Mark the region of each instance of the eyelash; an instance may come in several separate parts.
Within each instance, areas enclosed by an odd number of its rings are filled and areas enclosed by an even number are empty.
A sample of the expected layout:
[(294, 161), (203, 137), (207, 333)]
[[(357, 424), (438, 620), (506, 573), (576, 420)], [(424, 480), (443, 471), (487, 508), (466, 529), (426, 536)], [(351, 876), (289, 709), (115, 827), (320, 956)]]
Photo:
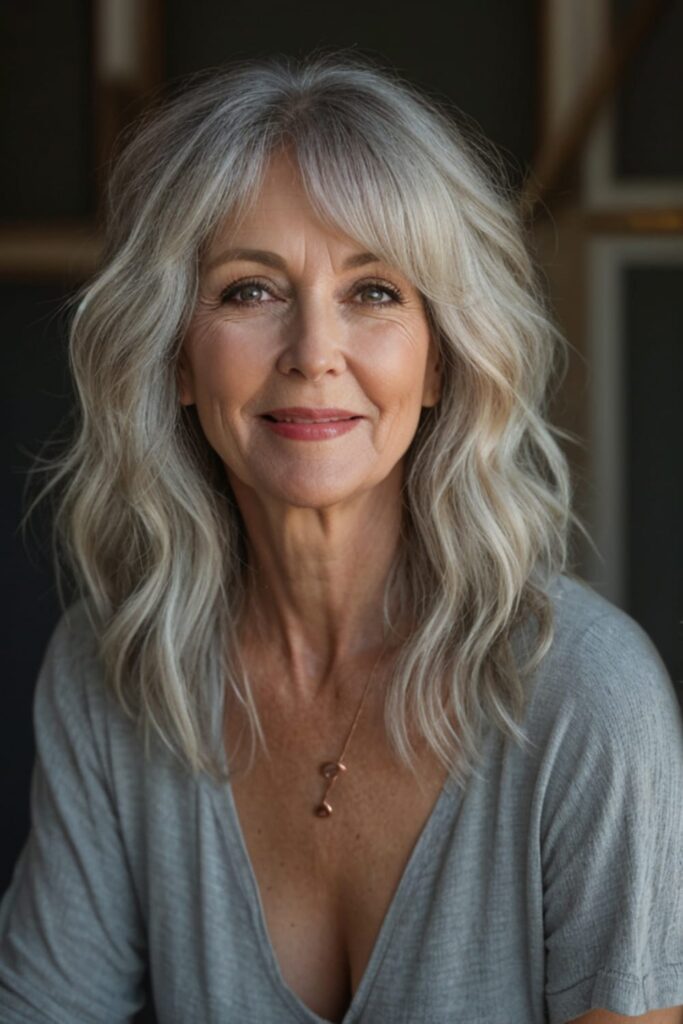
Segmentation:
[[(270, 292), (268, 285), (256, 278), (235, 281), (226, 287), (220, 294), (221, 303), (226, 302), (242, 289), (251, 286), (257, 287)], [(354, 294), (370, 288), (375, 288), (388, 293), (396, 304), (405, 302), (402, 292), (396, 287), (379, 280), (371, 280), (359, 283)], [(257, 299), (236, 303), (240, 306), (251, 306), (261, 304)], [(375, 306), (390, 305), (391, 303), (378, 302), (369, 304)]]

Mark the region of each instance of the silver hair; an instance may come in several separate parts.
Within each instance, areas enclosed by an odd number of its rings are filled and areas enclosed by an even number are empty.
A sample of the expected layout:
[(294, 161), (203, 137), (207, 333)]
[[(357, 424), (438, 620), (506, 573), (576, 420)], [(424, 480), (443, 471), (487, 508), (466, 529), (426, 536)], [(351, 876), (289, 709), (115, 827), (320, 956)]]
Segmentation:
[[(180, 405), (176, 363), (197, 296), (199, 254), (226, 217), (238, 222), (256, 196), (271, 154), (284, 145), (295, 154), (310, 201), (321, 216), (397, 268), (419, 289), (440, 349), (443, 382), (440, 402), (424, 411), (405, 460), (402, 537), (385, 589), (384, 618), (387, 635), (408, 617), (412, 624), (386, 690), (385, 723), (394, 752), (413, 768), (412, 725), (460, 784), (479, 762), (483, 726), (490, 722), (523, 746), (528, 740), (521, 725), (530, 678), (552, 643), (554, 627), (549, 585), (567, 566), (568, 534), (574, 515), (567, 462), (546, 415), (549, 392), (565, 365), (565, 345), (547, 314), (516, 205), (485, 143), (439, 102), (364, 57), (335, 50), (296, 60), (281, 56), (239, 63), (197, 77), (145, 119), (123, 149), (110, 180), (106, 253), (101, 268), (79, 295), (70, 330), (70, 363), (79, 403), (79, 423), (68, 449), (51, 466), (46, 492), (57, 488), (56, 532), (94, 624), (109, 683), (126, 713), (136, 720), (148, 744), (150, 729), (189, 770), (223, 781), (222, 704), (226, 684), (247, 713), (252, 759), (259, 744), (267, 750), (247, 671), (239, 656), (236, 631), (247, 593), (248, 557), (242, 520), (222, 465), (203, 435), (194, 410)], [(516, 629), (529, 620), (536, 626), (522, 656), (513, 644)]]

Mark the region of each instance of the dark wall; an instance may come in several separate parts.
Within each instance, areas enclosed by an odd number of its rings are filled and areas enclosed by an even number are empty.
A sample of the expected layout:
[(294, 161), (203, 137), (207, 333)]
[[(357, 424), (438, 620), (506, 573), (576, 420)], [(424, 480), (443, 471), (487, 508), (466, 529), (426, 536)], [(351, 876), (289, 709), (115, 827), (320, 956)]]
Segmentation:
[(64, 305), (69, 292), (61, 285), (1, 282), (0, 287), (0, 319), (2, 334), (0, 349), (0, 374), (2, 429), (2, 522), (1, 555), (4, 574), (2, 621), (3, 683), (0, 693), (0, 819), (3, 823), (0, 851), (0, 890), (5, 888), (14, 859), (28, 829), (28, 789), (33, 756), (31, 713), (33, 687), (45, 645), (59, 613), (49, 555), (50, 527), (46, 504), (32, 520), (24, 538), (19, 524), (28, 499), (40, 483), (40, 475), (28, 477), (36, 455), (50, 452), (49, 441), (61, 427), (66, 430), (72, 405), (72, 394), (67, 372)]
[[(683, 106), (683, 90), (681, 86), (680, 57), (683, 40), (683, 2), (672, 0), (664, 8), (656, 28), (644, 42), (625, 77), (616, 107), (615, 174), (621, 179), (630, 179), (680, 177), (683, 173), (683, 134), (680, 129)], [(612, 9), (617, 23), (621, 24), (633, 5), (633, 0), (612, 0)]]
[(531, 158), (534, 142), (536, 77), (537, 71), (536, 0), (479, 0), (475, 3), (416, 3), (405, 0), (377, 0), (371, 4), (355, 1), (323, 6), (310, 0), (293, 6), (276, 2), (254, 5), (242, 3), (231, 4), (210, 0), (194, 6), (185, 0), (167, 0), (166, 60), (169, 78), (223, 62), (229, 55), (237, 58), (283, 52), (297, 56), (330, 45), (353, 48), (389, 63), (411, 81), (455, 105), (476, 122), (507, 156), (512, 172), (520, 173)]
[(12, 2), (0, 4), (0, 125), (2, 129), (0, 160), (0, 221), (39, 220), (87, 216), (92, 213), (94, 202), (94, 182), (92, 173), (91, 76), (89, 3), (85, 0), (61, 0), (57, 3), (40, 0), (30, 4)]
[(626, 543), (629, 550), (627, 588), (629, 611), (656, 642), (683, 699), (683, 510), (683, 477), (680, 451), (683, 434), (683, 407), (679, 399), (683, 374), (683, 259), (679, 265), (630, 265), (625, 271), (621, 285), (624, 301), (625, 406), (626, 442)]

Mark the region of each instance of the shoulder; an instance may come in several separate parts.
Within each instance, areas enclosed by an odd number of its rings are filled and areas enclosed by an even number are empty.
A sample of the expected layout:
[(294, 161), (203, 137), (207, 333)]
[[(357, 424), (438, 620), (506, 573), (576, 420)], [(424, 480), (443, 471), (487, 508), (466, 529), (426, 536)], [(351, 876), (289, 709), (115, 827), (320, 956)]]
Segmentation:
[(679, 853), (683, 845), (683, 719), (671, 679), (651, 639), (631, 617), (578, 582), (564, 579), (556, 589), (557, 633), (545, 665), (540, 665), (533, 703), (534, 774), (530, 800), (532, 845), (542, 887), (542, 916), (546, 959), (545, 994), (552, 1021), (573, 1020), (593, 1004), (614, 1007), (635, 1016), (654, 1006), (671, 1006), (682, 1001), (678, 966), (682, 955), (683, 863)]
[(681, 710), (671, 678), (651, 638), (633, 618), (577, 579), (562, 576), (556, 578), (549, 592), (554, 608), (555, 630), (552, 646), (534, 675), (530, 712), (535, 734), (547, 737), (550, 732), (565, 733), (565, 743), (573, 749), (591, 739), (601, 746), (622, 747), (625, 757), (632, 745), (650, 747), (659, 743), (681, 745)]
[(644, 629), (627, 613), (600, 595), (584, 582), (567, 576), (558, 576), (549, 591), (554, 610), (555, 630), (553, 644), (539, 671), (544, 678), (554, 679), (582, 700), (601, 702), (620, 695), (625, 699), (636, 697), (643, 699), (673, 687), (669, 674), (655, 645)]
[(53, 630), (44, 653), (34, 692), (34, 725), (37, 732), (48, 723), (62, 722), (71, 727), (86, 724), (91, 727), (105, 719), (108, 702), (96, 628), (86, 602), (82, 598), (68, 606), (62, 613)]
[(574, 647), (586, 637), (601, 636), (606, 650), (613, 654), (626, 643), (630, 649), (637, 648), (644, 649), (658, 657), (653, 644), (645, 632), (631, 616), (598, 593), (587, 583), (577, 577), (558, 575), (554, 579), (548, 591), (554, 609), (556, 630), (556, 643), (561, 648), (566, 646)]
[(63, 609), (61, 614), (55, 625), (47, 646), (47, 651), (52, 653), (53, 657), (72, 659), (80, 657), (91, 657), (96, 654), (97, 644), (97, 632), (92, 613), (85, 598), (80, 598)]

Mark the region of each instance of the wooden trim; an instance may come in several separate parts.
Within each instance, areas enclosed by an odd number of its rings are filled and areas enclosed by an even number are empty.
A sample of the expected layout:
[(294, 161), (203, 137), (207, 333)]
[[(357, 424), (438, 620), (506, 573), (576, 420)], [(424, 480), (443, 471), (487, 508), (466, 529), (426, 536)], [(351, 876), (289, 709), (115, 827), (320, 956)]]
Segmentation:
[(588, 394), (590, 409), (589, 449), (590, 519), (591, 533), (602, 559), (598, 560), (590, 548), (585, 575), (601, 594), (622, 608), (626, 598), (625, 502), (624, 491), (627, 470), (626, 423), (624, 412), (625, 378), (623, 370), (623, 306), (621, 293), (623, 268), (635, 265), (650, 267), (683, 266), (683, 239), (679, 237), (616, 235), (595, 237), (590, 241), (586, 277), (589, 292), (587, 350), (591, 376)]
[(521, 201), (524, 212), (530, 218), (537, 212), (543, 202), (551, 199), (553, 190), (557, 188), (568, 168), (577, 157), (603, 104), (617, 88), (634, 54), (651, 31), (670, 0), (639, 0), (625, 18), (625, 23), (618, 37), (606, 46), (601, 59), (580, 94), (561, 131), (554, 137), (547, 136), (530, 172), (522, 192)]
[(165, 77), (165, 7), (164, 0), (147, 0), (145, 7), (142, 51), (142, 73), (140, 85), (145, 95), (145, 100), (148, 101), (163, 82)]
[(116, 146), (124, 129), (137, 120), (154, 99), (163, 81), (164, 69), (164, 0), (127, 0), (130, 15), (133, 11), (133, 22), (128, 24), (132, 49), (130, 63), (114, 60), (115, 66), (107, 66), (107, 36), (103, 35), (106, 25), (106, 12), (118, 0), (91, 0), (93, 69), (92, 83), (95, 118), (95, 172), (97, 184), (98, 210), (101, 214), (104, 202), (104, 195)]
[(21, 224), (0, 226), (0, 279), (7, 280), (60, 281), (71, 284), (83, 281), (96, 270), (102, 249), (102, 241), (93, 225), (86, 222), (51, 224)]
[(683, 208), (678, 209), (661, 209), (601, 210), (587, 212), (585, 216), (588, 229), (594, 233), (643, 234), (654, 235), (683, 234)]
[(536, 164), (537, 154), (543, 152), (549, 118), (549, 104), (548, 99), (550, 70), (549, 37), (549, 25), (550, 21), (549, 0), (535, 0), (534, 24), (536, 39), (537, 65), (536, 78), (536, 90), (534, 106), (534, 142), (532, 163)]
[(102, 67), (102, 4), (107, 0), (88, 0), (90, 50), (88, 54), (91, 92), (90, 107), (92, 131), (92, 171), (96, 192), (96, 221), (20, 223), (0, 225), (0, 280), (58, 281), (71, 285), (85, 280), (96, 271), (104, 243), (97, 222), (101, 218), (105, 187), (114, 145), (122, 130), (155, 98), (164, 75), (164, 0), (135, 0), (139, 33), (136, 49), (139, 59), (129, 78), (107, 78)]

